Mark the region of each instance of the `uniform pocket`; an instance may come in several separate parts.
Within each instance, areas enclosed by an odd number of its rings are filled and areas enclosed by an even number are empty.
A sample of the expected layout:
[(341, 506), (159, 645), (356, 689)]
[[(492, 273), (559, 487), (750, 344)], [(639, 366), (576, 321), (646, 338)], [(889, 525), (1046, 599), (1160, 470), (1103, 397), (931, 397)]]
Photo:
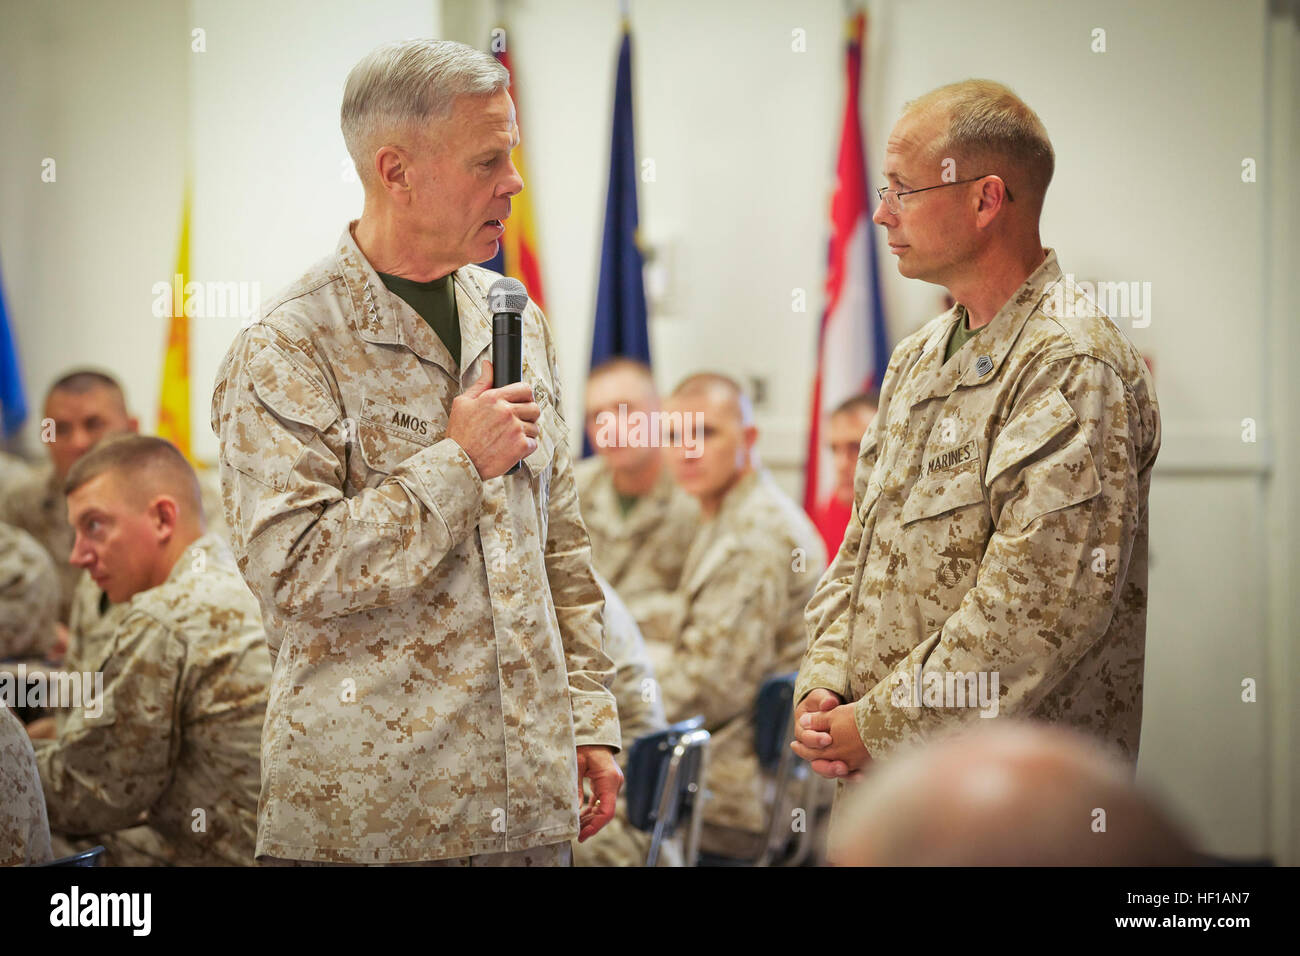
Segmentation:
[(539, 424), (538, 446), (533, 453), (523, 459), (531, 477), (535, 479), (547, 476), (559, 442), (565, 440), (553, 407), (547, 405), (542, 408)]
[(247, 363), (236, 387), (246, 390), (240, 397), (238, 424), (223, 436), (221, 455), (233, 468), (279, 491), (284, 490), (299, 458), (314, 434), (324, 432), (339, 416), (328, 395), (294, 364), (272, 347), (266, 346)]
[(1091, 450), (1084, 434), (1080, 431), (1053, 452), (1035, 461), (1021, 471), (1021, 488), (1002, 509), (998, 526), (1004, 531), (1023, 532), (1035, 521), (1050, 513), (1087, 501), (1099, 494), (1101, 487)]
[(902, 515), (903, 525), (949, 513), (984, 500), (984, 493), (978, 469), (978, 459), (973, 459), (959, 470), (934, 472), (916, 481), (904, 505)]
[(1072, 407), (1057, 388), (1050, 388), (1019, 412), (1002, 430), (993, 442), (985, 481), (997, 501), (1003, 501), (998, 518), (999, 529), (1005, 532), (1021, 533), (1036, 520), (1050, 513), (1088, 500), (1100, 493), (1101, 485), (1089, 444)]
[(430, 442), (423, 442), (387, 425), (360, 418), (357, 422), (357, 444), (368, 472), (390, 475), (406, 460), (429, 446)]

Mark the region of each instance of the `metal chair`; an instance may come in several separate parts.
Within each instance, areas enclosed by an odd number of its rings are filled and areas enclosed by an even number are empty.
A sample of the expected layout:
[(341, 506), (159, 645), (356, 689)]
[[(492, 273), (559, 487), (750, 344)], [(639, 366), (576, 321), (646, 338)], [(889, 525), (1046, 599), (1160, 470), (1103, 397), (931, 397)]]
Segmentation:
[(695, 866), (697, 861), (701, 819), (700, 809), (707, 777), (709, 732), (703, 729), (703, 715), (698, 715), (660, 731), (645, 735), (633, 742), (629, 752), (626, 775), (627, 787), (626, 799), (628, 822), (638, 829), (652, 834), (645, 864), (649, 868), (656, 865), (662, 843), (676, 833), (682, 822), (686, 822), (685, 866)]
[(101, 860), (106, 848), (100, 844), (84, 851), (39, 865), (45, 867), (97, 867), (102, 865)]
[(739, 859), (706, 854), (705, 864), (719, 866), (798, 866), (806, 859), (812, 847), (812, 821), (792, 839), (784, 813), (793, 784), (805, 786), (809, 767), (797, 759), (789, 746), (794, 737), (793, 714), (793, 696), (797, 673), (792, 672), (767, 678), (759, 689), (754, 708), (754, 746), (760, 769), (772, 778), (772, 794), (768, 804), (764, 843), (757, 856), (751, 859)]
[[(790, 842), (790, 832), (784, 812), (792, 782), (802, 783), (808, 768), (802, 761), (797, 761), (789, 745), (794, 736), (793, 713), (793, 697), (797, 674), (792, 672), (768, 678), (760, 688), (755, 707), (755, 749), (761, 768), (774, 776), (774, 788), (768, 810), (767, 838), (754, 866), (772, 866), (777, 856)], [(809, 826), (796, 836), (790, 856), (782, 865), (799, 865), (810, 847)]]

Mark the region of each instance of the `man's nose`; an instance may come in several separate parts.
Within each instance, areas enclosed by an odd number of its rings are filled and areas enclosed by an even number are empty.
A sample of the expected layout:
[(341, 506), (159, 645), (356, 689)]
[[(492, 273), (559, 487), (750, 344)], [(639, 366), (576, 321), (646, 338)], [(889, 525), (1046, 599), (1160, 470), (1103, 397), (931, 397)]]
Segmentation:
[(74, 545), (69, 558), (69, 563), (76, 567), (87, 568), (93, 564), (94, 558), (90, 550), (86, 545), (80, 533), (78, 533), (74, 540)]
[(880, 199), (872, 217), (872, 221), (877, 224), (882, 226), (895, 224), (898, 221), (896, 216), (889, 210), (885, 200)]
[(524, 183), (520, 174), (516, 166), (510, 161), (508, 167), (508, 175), (502, 184), (503, 188), (499, 194), (503, 196), (513, 196), (521, 192), (524, 187)]
[(89, 429), (76, 429), (72, 434), (70, 441), (71, 446), (75, 449), (79, 456), (89, 450), (95, 443), (98, 435)]

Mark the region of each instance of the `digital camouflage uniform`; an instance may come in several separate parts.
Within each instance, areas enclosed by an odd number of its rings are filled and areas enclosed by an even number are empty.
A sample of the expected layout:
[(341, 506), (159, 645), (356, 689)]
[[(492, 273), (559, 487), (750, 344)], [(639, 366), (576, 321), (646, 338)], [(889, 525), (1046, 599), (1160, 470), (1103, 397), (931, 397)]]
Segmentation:
[(534, 303), (523, 313), (523, 375), (542, 410), (538, 446), (516, 473), (483, 481), (462, 447), (444, 436), (453, 399), (478, 379), (492, 344), (486, 294), (496, 274), (469, 265), (453, 273), (465, 364), (457, 371), (442, 341), (406, 303), (388, 291), (357, 247), (348, 229), (335, 250), (271, 303), (263, 319), (240, 333), (218, 372), (211, 419), (220, 443), (227, 516), (241, 569), (262, 604), (275, 665), (265, 736), (257, 854), (292, 860), (363, 863), (415, 862), (524, 850), (568, 841), (578, 833), (577, 745), (620, 746), (611, 664), (602, 649), (601, 594), (591, 570), (588, 540), (579, 515), (550, 330)]
[[(668, 722), (676, 722), (701, 713), (712, 736), (707, 783), (711, 798), (703, 805), (705, 826), (759, 834), (764, 828), (763, 778), (753, 746), (754, 712), (758, 690), (766, 677), (795, 670), (807, 643), (802, 613), (826, 563), (822, 539), (806, 515), (763, 470), (746, 473), (726, 495), (715, 517), (704, 520), (688, 554), (677, 595), (676, 623), (660, 632), (671, 636), (666, 641), (647, 638)], [(707, 832), (701, 846), (713, 852)], [(729, 848), (718, 846), (715, 852), (734, 853)]]
[(1114, 324), (1062, 276), (1053, 251), (980, 332), (943, 364), (945, 344), (966, 311), (958, 305), (897, 345), (884, 378), (879, 413), (863, 439), (855, 477), (855, 510), (843, 545), (807, 608), (810, 647), (799, 674), (797, 699), (822, 686), (854, 702), (858, 730), (873, 759), (957, 723), (980, 719), (977, 706), (925, 706), (926, 675), (998, 673), (998, 715), (1066, 724), (1109, 743), (1136, 762), (1140, 733), (1147, 592), (1148, 492), (1161, 434), (1153, 382), (1141, 356)]
[(60, 599), (59, 581), (54, 563), (42, 546), (27, 533), (8, 524), (0, 523), (0, 666), (10, 660), (41, 659), (50, 651), (55, 639), (55, 627)]
[(624, 516), (614, 487), (612, 473), (603, 458), (595, 455), (574, 465), (582, 516), (590, 537), (593, 565), (617, 591), (639, 625), (652, 619), (663, 598), (676, 590), (688, 549), (700, 524), (699, 505), (676, 485), (667, 466), (663, 468), (652, 491), (640, 497)]
[(10, 490), (24, 483), (36, 468), (24, 458), (5, 452), (0, 452), (0, 501), (7, 500)]
[(68, 624), (70, 633), (69, 648), (64, 663), (69, 670), (97, 670), (111, 648), (113, 637), (123, 614), (129, 606), (129, 601), (114, 604), (88, 574), (83, 572), (74, 589)]
[(55, 741), (37, 741), (37, 759), (47, 798), (51, 827), (72, 836), (123, 830), (145, 820), (175, 863), (198, 865), (253, 865), (259, 783), (259, 748), (271, 669), (257, 604), (241, 578), (227, 546), (215, 535), (204, 535), (186, 549), (163, 584), (135, 594), (122, 615), (103, 667), (102, 715), (90, 717), (95, 708), (73, 708)]
[(45, 802), (31, 742), (23, 725), (4, 702), (0, 699), (0, 867), (45, 863), (53, 858), (50, 832)]
[[(605, 598), (605, 650), (617, 668), (613, 688), (618, 706), (623, 748), (619, 765), (626, 771), (626, 758), (634, 741), (641, 736), (664, 729), (667, 725), (654, 679), (654, 674), (640, 630), (620, 595), (597, 573)], [(620, 796), (615, 817), (599, 832), (582, 843), (574, 843), (574, 864), (581, 866), (638, 866), (644, 864), (652, 835), (632, 827), (626, 819), (626, 798)], [(680, 865), (680, 852), (675, 841), (662, 845), (660, 866)]]
[(83, 570), (69, 563), (75, 537), (67, 517), (66, 499), (51, 464), (47, 463), (43, 466), (35, 468), (11, 487), (0, 507), (0, 520), (26, 531), (43, 546), (53, 561), (60, 580), (59, 621), (67, 623), (74, 589)]

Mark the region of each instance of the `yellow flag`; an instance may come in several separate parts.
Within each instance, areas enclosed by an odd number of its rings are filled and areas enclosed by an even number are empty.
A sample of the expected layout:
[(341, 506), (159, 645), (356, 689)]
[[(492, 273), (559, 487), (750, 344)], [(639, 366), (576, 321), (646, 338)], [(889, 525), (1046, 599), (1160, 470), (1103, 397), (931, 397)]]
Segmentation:
[(172, 284), (173, 293), (172, 312), (169, 324), (161, 381), (158, 417), (157, 434), (170, 441), (192, 462), (191, 449), (191, 426), (189, 348), (189, 320), (185, 313), (185, 287), (188, 281), (189, 269), (191, 217), (191, 189), (187, 183), (183, 200), (182, 221), (175, 272)]

